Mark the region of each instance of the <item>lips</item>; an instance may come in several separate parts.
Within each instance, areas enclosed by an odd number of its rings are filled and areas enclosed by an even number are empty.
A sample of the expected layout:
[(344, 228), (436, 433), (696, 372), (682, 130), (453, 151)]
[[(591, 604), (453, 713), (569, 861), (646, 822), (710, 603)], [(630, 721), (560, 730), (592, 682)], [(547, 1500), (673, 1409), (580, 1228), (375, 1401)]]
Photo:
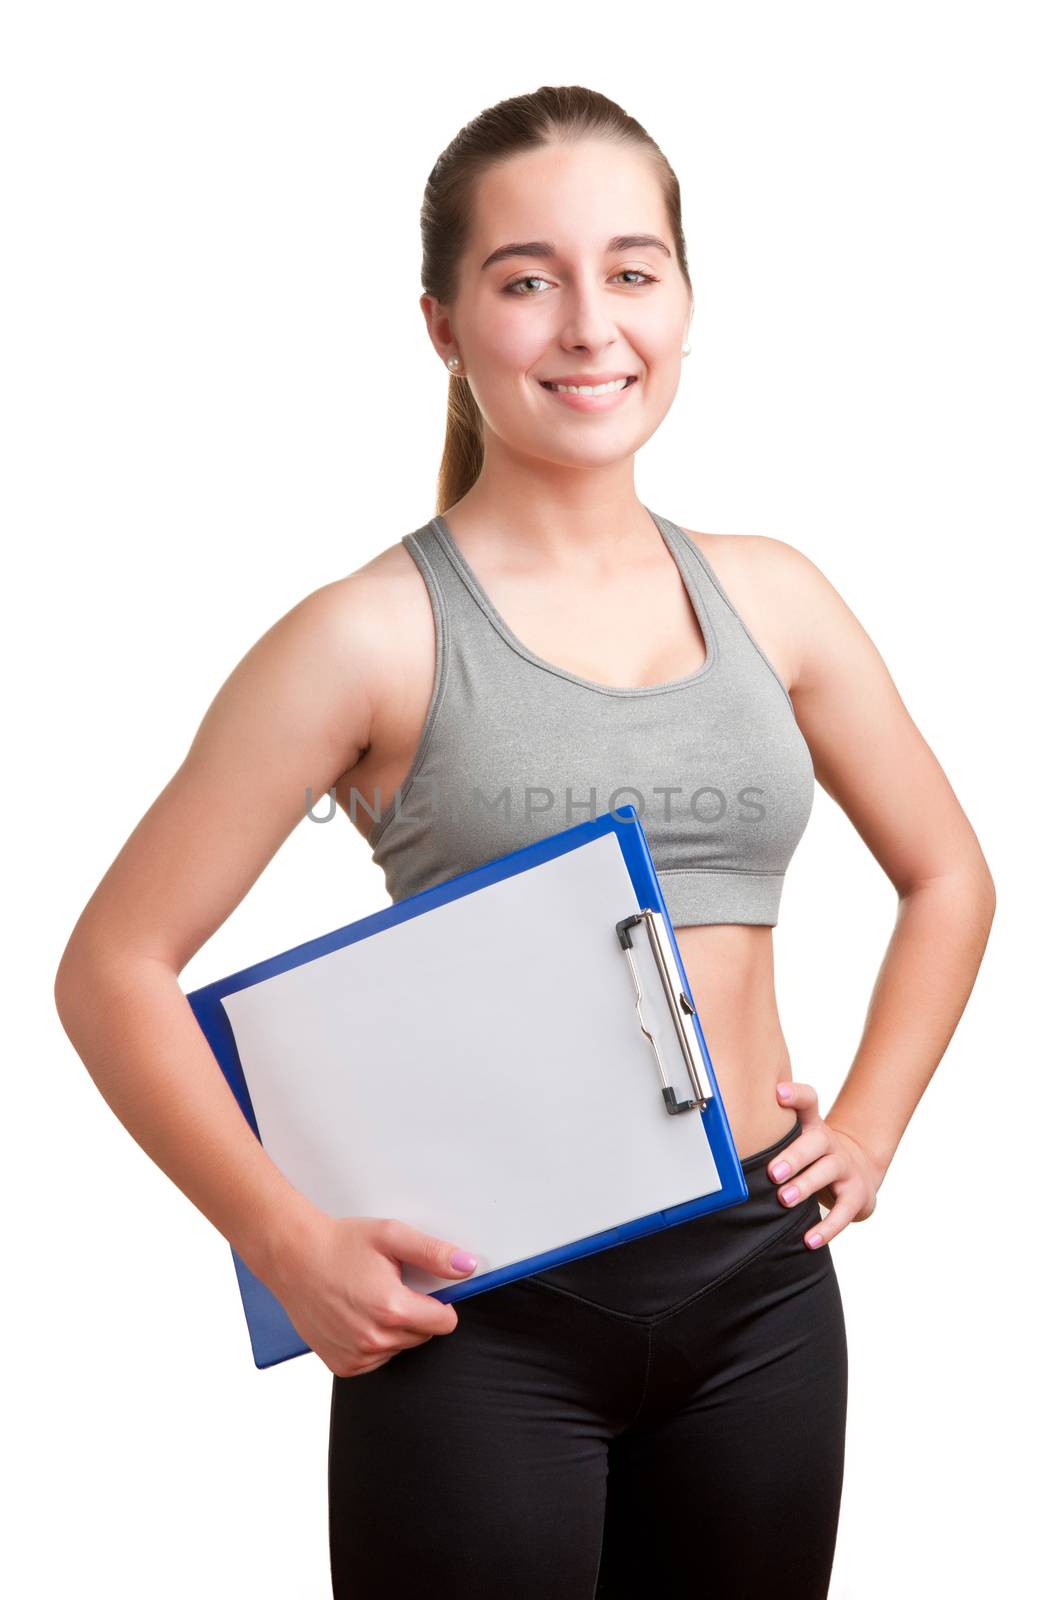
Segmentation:
[(637, 380), (635, 375), (616, 374), (611, 377), (594, 378), (588, 377), (579, 377), (563, 378), (555, 380), (539, 380), (542, 386), (551, 389), (556, 389), (559, 384), (570, 388), (583, 387), (597, 387), (603, 384), (615, 382), (621, 378), (625, 379), (625, 387), (629, 387)]
[[(638, 380), (633, 375), (627, 375), (626, 381), (620, 381), (621, 376), (616, 380), (617, 386), (603, 389), (596, 392), (582, 392), (577, 388), (567, 386), (563, 388), (552, 387), (550, 381), (540, 380), (541, 386), (550, 394), (559, 406), (571, 413), (590, 415), (606, 415), (617, 411), (625, 405), (627, 395)], [(609, 384), (610, 379), (599, 380)]]

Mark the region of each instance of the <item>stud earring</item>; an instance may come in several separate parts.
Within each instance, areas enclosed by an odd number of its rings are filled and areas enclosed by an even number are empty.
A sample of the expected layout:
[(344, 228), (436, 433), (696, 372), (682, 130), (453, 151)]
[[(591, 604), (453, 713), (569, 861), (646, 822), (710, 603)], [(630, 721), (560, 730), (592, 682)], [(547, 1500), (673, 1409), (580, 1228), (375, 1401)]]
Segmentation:
[(461, 364), (461, 360), (460, 356), (456, 354), (452, 354), (447, 360), (446, 364), (448, 368), (452, 373), (456, 373)]
[(688, 342), (684, 342), (682, 346), (682, 355), (685, 357), (691, 353), (691, 347)]

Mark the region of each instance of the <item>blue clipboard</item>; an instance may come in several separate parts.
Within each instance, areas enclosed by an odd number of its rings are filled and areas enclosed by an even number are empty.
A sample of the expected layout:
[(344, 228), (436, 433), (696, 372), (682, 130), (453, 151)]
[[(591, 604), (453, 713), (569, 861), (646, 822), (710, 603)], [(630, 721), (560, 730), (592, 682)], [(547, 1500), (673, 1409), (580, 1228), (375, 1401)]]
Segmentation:
[[(678, 1087), (688, 1097), (678, 1100), (675, 1084), (665, 1085), (660, 1053), (655, 1045), (664, 1101), (670, 1113), (699, 1116), (721, 1185), (711, 1193), (598, 1232), (555, 1249), (432, 1291), (445, 1304), (747, 1200), (748, 1191), (665, 902), (637, 811), (626, 804), (604, 815), (560, 831), (324, 935), (186, 994), (189, 1004), (248, 1123), (261, 1142), (259, 1126), (223, 998), (378, 933), (400, 923), (579, 848), (609, 833), (614, 834), (648, 933), (652, 930), (663, 985), (666, 966), (671, 975), (671, 1008), (676, 1032), (683, 1035), (689, 1081)], [(264, 1369), (309, 1351), (276, 1296), (253, 1274), (234, 1248), (233, 1257), (256, 1367)], [(615, 924), (620, 948), (630, 943), (626, 925), (640, 919), (631, 917)]]

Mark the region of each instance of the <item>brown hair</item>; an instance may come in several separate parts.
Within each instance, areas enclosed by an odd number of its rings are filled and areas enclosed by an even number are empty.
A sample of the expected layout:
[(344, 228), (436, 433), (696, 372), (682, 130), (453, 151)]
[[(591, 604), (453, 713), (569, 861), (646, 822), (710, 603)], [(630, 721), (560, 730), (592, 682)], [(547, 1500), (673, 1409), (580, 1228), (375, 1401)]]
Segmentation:
[[(486, 109), (460, 130), (436, 161), (427, 181), (420, 213), (423, 291), (442, 304), (450, 304), (456, 295), (458, 264), (466, 248), (477, 179), (491, 164), (519, 152), (554, 143), (586, 137), (610, 138), (645, 150), (658, 171), (681, 274), (690, 288), (678, 179), (667, 159), (642, 125), (606, 96), (581, 86), (541, 87), (533, 93), (512, 97)], [(445, 440), (437, 484), (436, 514), (442, 514), (473, 486), (483, 466), (483, 419), (465, 376), (450, 374)]]

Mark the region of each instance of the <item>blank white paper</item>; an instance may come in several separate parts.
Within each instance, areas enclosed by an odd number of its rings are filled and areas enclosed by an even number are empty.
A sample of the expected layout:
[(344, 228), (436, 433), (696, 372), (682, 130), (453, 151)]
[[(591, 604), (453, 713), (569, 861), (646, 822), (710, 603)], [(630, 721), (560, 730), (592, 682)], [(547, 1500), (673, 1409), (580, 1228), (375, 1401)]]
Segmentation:
[[(717, 1190), (722, 1186), (699, 1110), (668, 1115), (652, 1045), (639, 1026), (632, 973), (614, 923), (640, 909), (615, 835), (607, 832), (590, 843), (224, 997), (264, 1148), (293, 1185), (331, 1216), (397, 1217), (473, 1252), (479, 1263), (473, 1278)], [(645, 1021), (654, 1030), (670, 1082), (681, 1100), (693, 1093), (645, 931), (633, 928)], [(425, 1293), (453, 1282), (404, 1263), (403, 1279)]]

